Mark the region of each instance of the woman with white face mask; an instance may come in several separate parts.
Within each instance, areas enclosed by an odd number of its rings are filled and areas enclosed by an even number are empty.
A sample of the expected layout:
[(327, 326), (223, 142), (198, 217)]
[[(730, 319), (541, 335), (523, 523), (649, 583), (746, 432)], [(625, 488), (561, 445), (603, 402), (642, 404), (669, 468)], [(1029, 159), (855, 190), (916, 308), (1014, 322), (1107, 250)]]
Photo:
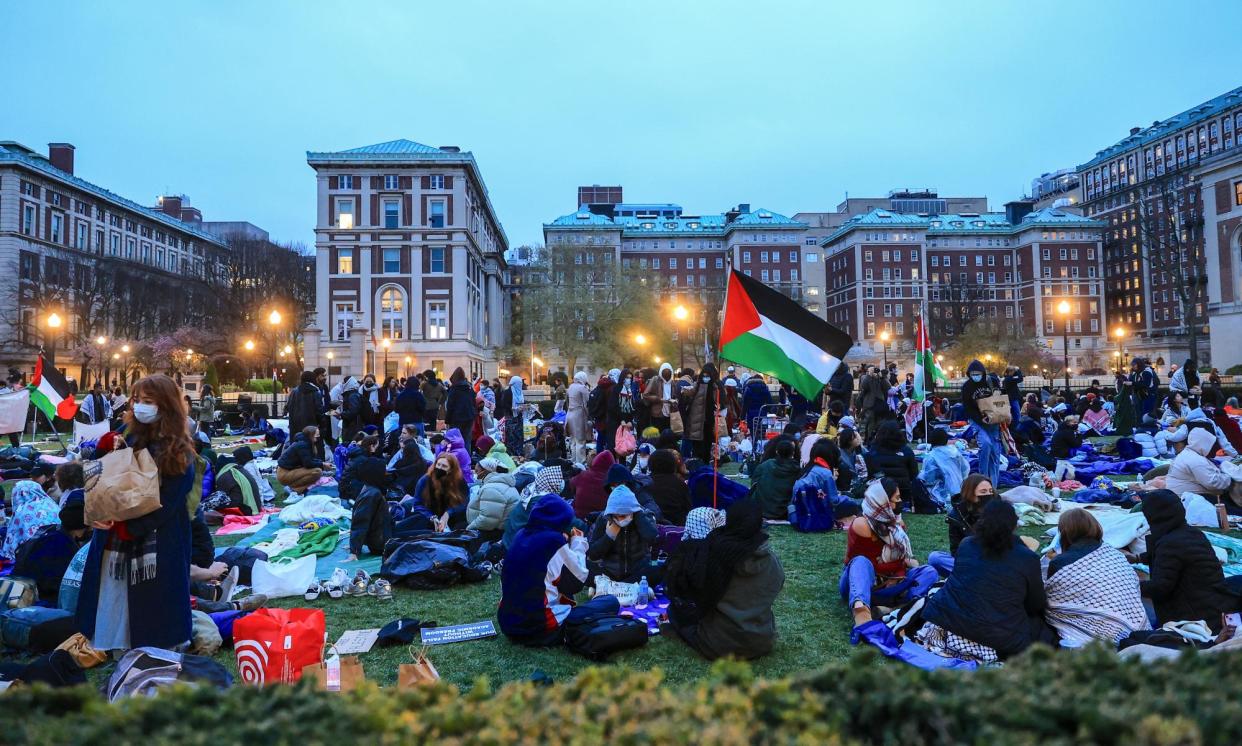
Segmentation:
[(636, 582), (646, 575), (650, 585), (654, 586), (658, 580), (653, 577), (650, 561), (651, 548), (659, 536), (656, 525), (650, 514), (643, 510), (633, 491), (625, 485), (619, 485), (611, 492), (604, 512), (597, 518), (590, 535), (587, 558), (592, 577), (601, 573), (619, 582)]
[(191, 563), (191, 518), (198, 507), (188, 500), (194, 482), (202, 476), (196, 470), (197, 457), (185, 423), (186, 411), (176, 383), (164, 375), (152, 375), (133, 384), (131, 410), (126, 416), (127, 439), (131, 448), (149, 453), (159, 473), (159, 507), (145, 515), (123, 521), (95, 521), (94, 530), (81, 584), (77, 614), (77, 625), (99, 650), (126, 650), (143, 645), (172, 649), (189, 641), (192, 627), (188, 568)]

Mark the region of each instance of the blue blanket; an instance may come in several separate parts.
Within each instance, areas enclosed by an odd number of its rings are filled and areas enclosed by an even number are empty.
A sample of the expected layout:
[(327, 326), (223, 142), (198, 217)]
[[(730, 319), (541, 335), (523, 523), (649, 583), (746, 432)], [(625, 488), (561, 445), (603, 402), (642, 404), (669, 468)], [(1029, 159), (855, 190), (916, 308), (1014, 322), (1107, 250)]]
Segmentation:
[(856, 645), (861, 641), (865, 641), (877, 648), (884, 656), (898, 660), (925, 670), (945, 669), (974, 670), (980, 667), (976, 661), (943, 657), (926, 649), (909, 639), (899, 642), (893, 633), (883, 622), (874, 620), (855, 627), (851, 635), (851, 644)]

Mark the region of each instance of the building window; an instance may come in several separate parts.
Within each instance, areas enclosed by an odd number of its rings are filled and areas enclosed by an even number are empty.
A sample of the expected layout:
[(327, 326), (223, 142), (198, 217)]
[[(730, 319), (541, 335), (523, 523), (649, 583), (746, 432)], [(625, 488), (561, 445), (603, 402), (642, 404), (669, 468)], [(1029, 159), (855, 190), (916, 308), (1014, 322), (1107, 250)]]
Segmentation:
[(769, 270), (763, 269), (765, 270), (761, 270), (761, 281), (765, 283), (770, 282), (770, 274)]
[(397, 228), (399, 225), (400, 215), (399, 204), (398, 200), (384, 200), (384, 227), (391, 229)]
[(723, 258), (719, 257), (715, 257), (715, 269), (723, 269)]
[(763, 250), (760, 254), (760, 263), (765, 264), (769, 263), (769, 252)]
[(383, 264), (383, 273), (388, 274), (400, 273), (400, 249), (396, 248), (385, 248), (382, 250)]
[(707, 269), (707, 262), (705, 257), (700, 257), (698, 260), (698, 269)]
[[(750, 251), (742, 252), (742, 260), (744, 264), (749, 264), (752, 260)], [(677, 261), (674, 259), (670, 261)]]
[(352, 175), (338, 175), (338, 189), (351, 190), (354, 188)]
[(399, 188), (399, 177), (396, 175), (384, 175), (384, 188), (387, 190), (395, 190)]
[(791, 282), (799, 282), (799, 269), (791, 269), (790, 272), (790, 278)]
[(23, 234), (30, 236), (35, 236), (36, 212), (34, 205), (26, 205), (23, 210), (22, 229)]
[[(678, 269), (678, 257), (671, 257), (669, 260), (669, 269)], [(747, 254), (746, 260), (749, 261), (749, 257)]]
[(131, 260), (135, 258), (136, 244), (136, 240), (130, 237), (126, 242), (126, 253), (125, 258)]
[(77, 232), (75, 246), (77, 249), (84, 250), (88, 249), (88, 226), (84, 223), (79, 223), (77, 226)]
[(446, 208), (444, 200), (432, 200), (430, 203), (430, 210), (429, 221), (430, 227), (437, 228), (441, 228), (445, 227), (445, 214)]
[(447, 302), (428, 302), (426, 316), (427, 320), (427, 337), (430, 339), (448, 339), (447, 329), (448, 319), (448, 306)]
[(1235, 206), (1242, 206), (1242, 181), (1234, 183), (1234, 192)]
[(354, 268), (354, 257), (352, 248), (339, 248), (337, 256), (337, 274), (353, 274)]
[(444, 188), (445, 181), (444, 179), (444, 175), (438, 174), (434, 174), (429, 177), (429, 184), (431, 189), (439, 190)]
[(445, 246), (430, 247), (430, 266), (429, 271), (432, 273), (445, 273)]
[(804, 260), (808, 263), (813, 263), (817, 262), (819, 257), (818, 253), (811, 252), (804, 255)]
[(21, 279), (26, 280), (39, 281), (39, 270), (38, 255), (28, 252), (22, 251), (20, 254), (20, 266), (19, 270)]
[(343, 303), (339, 302), (333, 304), (333, 320), (335, 332), (335, 339), (339, 341), (346, 340), (353, 325), (355, 314), (355, 308), (353, 303)]
[(55, 243), (60, 243), (61, 239), (63, 222), (63, 216), (54, 212), (51, 217), (51, 241)]
[(354, 200), (350, 197), (336, 200), (337, 218), (337, 227), (346, 230), (353, 229), (356, 224), (354, 209)]
[(404, 292), (399, 288), (390, 286), (383, 289), (380, 296), (380, 314), (381, 336), (391, 339), (404, 339), (404, 313), (405, 299)]

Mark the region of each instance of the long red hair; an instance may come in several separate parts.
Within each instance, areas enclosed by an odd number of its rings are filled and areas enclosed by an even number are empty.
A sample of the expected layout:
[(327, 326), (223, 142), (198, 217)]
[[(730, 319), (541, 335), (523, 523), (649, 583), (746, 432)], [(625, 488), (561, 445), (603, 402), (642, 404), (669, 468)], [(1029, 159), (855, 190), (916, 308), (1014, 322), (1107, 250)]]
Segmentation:
[[(466, 501), (467, 489), (461, 467), (456, 457), (450, 453), (445, 452), (438, 455), (432, 462), (427, 471), (428, 484), (425, 488), (422, 498), (424, 505), (435, 515), (440, 515), (449, 509), (461, 505)], [(435, 469), (435, 465), (441, 459), (445, 459), (451, 468), (446, 472), (441, 472)]]
[[(197, 455), (189, 434), (186, 405), (175, 382), (164, 374), (155, 374), (141, 379), (134, 383), (130, 392), (131, 408), (125, 412), (126, 432), (134, 438), (133, 446), (139, 449), (150, 448), (162, 476), (176, 477), (183, 476)], [(159, 410), (159, 419), (150, 424), (140, 423), (133, 415), (133, 404), (138, 403), (143, 395), (151, 398)]]

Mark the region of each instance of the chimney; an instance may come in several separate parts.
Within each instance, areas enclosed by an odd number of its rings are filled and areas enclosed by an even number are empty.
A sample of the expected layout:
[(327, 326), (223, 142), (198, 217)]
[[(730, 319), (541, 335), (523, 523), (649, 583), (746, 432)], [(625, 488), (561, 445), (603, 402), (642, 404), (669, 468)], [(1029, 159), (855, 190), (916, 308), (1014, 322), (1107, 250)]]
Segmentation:
[(460, 153), (461, 151), (459, 146), (442, 146), (439, 148), (442, 152), (451, 153)]
[(1131, 127), (1129, 133), (1132, 136), (1138, 134), (1141, 130), (1141, 128), (1137, 127)]
[(53, 166), (72, 175), (74, 172), (74, 145), (67, 143), (48, 143), (49, 160)]
[(1012, 225), (1016, 225), (1022, 221), (1026, 216), (1032, 212), (1034, 206), (1034, 202), (1026, 199), (1016, 200), (1005, 203), (1005, 207), (1006, 221)]
[(182, 198), (179, 196), (162, 196), (158, 198), (158, 209), (171, 216), (179, 220), (182, 220)]

